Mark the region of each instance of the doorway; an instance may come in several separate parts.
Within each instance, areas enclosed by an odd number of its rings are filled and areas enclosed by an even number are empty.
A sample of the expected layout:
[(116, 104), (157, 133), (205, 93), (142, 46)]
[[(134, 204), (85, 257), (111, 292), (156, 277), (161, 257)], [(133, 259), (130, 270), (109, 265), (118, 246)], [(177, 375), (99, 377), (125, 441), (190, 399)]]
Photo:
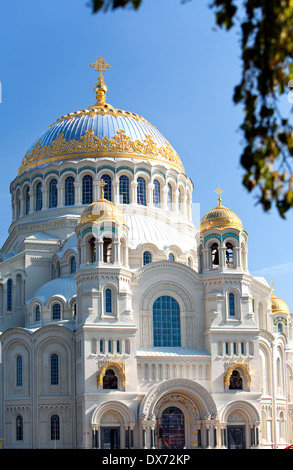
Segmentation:
[(236, 425), (234, 426), (229, 426), (227, 427), (228, 439), (228, 449), (245, 449), (245, 427), (244, 425), (240, 426), (241, 425), (237, 426)]
[(120, 449), (120, 427), (102, 427), (101, 430), (101, 448), (104, 449)]

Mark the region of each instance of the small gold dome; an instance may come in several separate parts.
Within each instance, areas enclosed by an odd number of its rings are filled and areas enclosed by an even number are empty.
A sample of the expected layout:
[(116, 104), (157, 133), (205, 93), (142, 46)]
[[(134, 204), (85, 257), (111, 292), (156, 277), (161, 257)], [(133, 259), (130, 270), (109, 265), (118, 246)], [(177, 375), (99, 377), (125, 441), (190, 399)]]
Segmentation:
[(200, 225), (200, 231), (211, 229), (217, 229), (222, 230), (228, 228), (233, 228), (242, 231), (243, 229), (242, 223), (240, 219), (235, 212), (228, 208), (222, 206), (221, 200), (221, 196), (220, 196), (223, 191), (219, 188), (214, 192), (218, 192), (218, 206), (210, 210), (202, 219)]
[(290, 311), (288, 305), (281, 299), (274, 296), (271, 299), (271, 309), (273, 314), (282, 313), (286, 314), (290, 314)]
[(98, 223), (105, 222), (105, 221), (118, 223), (120, 225), (125, 225), (125, 219), (123, 214), (121, 210), (113, 203), (103, 198), (99, 199), (99, 200), (92, 203), (86, 207), (81, 215), (80, 224), (83, 224), (88, 222), (93, 223), (93, 222)]

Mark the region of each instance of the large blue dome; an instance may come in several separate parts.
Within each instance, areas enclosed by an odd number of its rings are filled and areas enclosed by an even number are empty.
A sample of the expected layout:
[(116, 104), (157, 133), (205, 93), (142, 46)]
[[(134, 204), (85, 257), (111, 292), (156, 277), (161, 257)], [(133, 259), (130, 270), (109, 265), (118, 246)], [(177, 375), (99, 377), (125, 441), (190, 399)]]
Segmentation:
[(86, 109), (65, 115), (52, 124), (29, 149), (24, 157), (19, 170), (19, 174), (37, 167), (70, 159), (111, 157), (118, 158), (137, 158), (166, 164), (180, 172), (184, 171), (180, 158), (167, 140), (152, 124), (137, 114), (113, 108), (113, 107), (105, 103), (101, 106), (96, 104)]

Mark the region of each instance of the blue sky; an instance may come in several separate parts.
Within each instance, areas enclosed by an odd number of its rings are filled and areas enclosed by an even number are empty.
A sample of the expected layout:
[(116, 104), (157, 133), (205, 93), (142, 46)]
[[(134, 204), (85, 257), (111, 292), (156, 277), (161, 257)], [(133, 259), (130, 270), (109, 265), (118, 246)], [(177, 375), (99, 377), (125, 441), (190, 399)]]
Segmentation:
[(183, 4), (180, 0), (144, 0), (139, 11), (123, 10), (93, 15), (85, 0), (52, 0), (48, 2), (33, 0), (2, 2), (0, 10), (1, 23), (0, 34), (0, 80), (2, 87), (2, 101), (0, 105), (0, 180), (1, 212), (0, 245), (6, 240), (11, 219), (10, 183), (16, 176), (21, 160), (29, 147), (51, 123), (64, 114), (88, 107), (96, 101), (93, 89), (98, 75), (89, 65), (101, 54), (112, 66), (104, 75), (108, 88), (107, 101), (115, 107), (135, 112), (143, 116), (159, 129), (181, 157), (186, 173), (194, 183), (193, 203), (200, 203), (201, 217), (217, 203), (216, 188), (220, 185), (224, 191), (222, 196), (223, 204), (238, 213), (248, 234), (249, 268), (252, 275), (263, 276), (274, 283), (275, 294), (285, 300), (293, 312), (293, 261), (291, 246), (293, 224), (292, 211), (284, 222), (274, 210), (266, 214), (256, 203), (256, 195), (247, 193), (240, 182), (243, 172), (239, 163), (242, 143), (239, 127), (242, 121), (242, 108), (232, 103), (233, 88), (239, 82), (241, 70), (238, 30), (228, 32), (214, 29), (214, 14), (208, 7), (209, 1), (191, 0)]

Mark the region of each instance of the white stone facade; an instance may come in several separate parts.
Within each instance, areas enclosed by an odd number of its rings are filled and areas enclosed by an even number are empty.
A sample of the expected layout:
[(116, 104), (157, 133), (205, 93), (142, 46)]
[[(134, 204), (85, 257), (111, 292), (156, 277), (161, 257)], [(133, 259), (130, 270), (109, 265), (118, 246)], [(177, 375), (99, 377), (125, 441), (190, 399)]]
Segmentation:
[[(5, 448), (155, 448), (159, 447), (220, 448), (284, 447), (292, 443), (292, 329), (290, 312), (272, 312), (271, 288), (265, 280), (250, 276), (246, 231), (235, 227), (200, 230), (192, 224), (191, 211), (193, 184), (189, 178), (166, 164), (128, 158), (118, 157), (80, 158), (39, 166), (21, 174), (11, 183), (12, 205), (12, 221), (7, 240), (1, 250), (0, 319), (1, 339), (1, 437)], [(102, 227), (99, 221), (80, 223), (80, 216), (88, 205), (83, 203), (83, 178), (86, 174), (92, 176), (93, 186), (92, 201), (100, 199), (99, 181), (107, 175), (111, 178), (112, 202), (124, 215), (125, 223), (113, 222)], [(129, 201), (121, 204), (119, 182), (122, 175), (128, 176)], [(137, 203), (138, 177), (145, 178), (145, 205)], [(74, 204), (66, 204), (66, 179), (73, 177)], [(154, 178), (160, 183), (160, 208), (153, 203)], [(212, 244), (218, 243), (218, 264), (212, 264)], [(55, 180), (57, 204), (51, 204), (51, 180)], [(233, 261), (224, 260), (228, 242), (232, 245)], [(105, 256), (105, 239), (111, 239), (111, 253)], [(172, 307), (172, 319), (163, 303)], [(39, 196), (36, 189), (39, 181), (43, 184)], [(41, 193), (42, 199), (41, 207), (36, 205)]]

